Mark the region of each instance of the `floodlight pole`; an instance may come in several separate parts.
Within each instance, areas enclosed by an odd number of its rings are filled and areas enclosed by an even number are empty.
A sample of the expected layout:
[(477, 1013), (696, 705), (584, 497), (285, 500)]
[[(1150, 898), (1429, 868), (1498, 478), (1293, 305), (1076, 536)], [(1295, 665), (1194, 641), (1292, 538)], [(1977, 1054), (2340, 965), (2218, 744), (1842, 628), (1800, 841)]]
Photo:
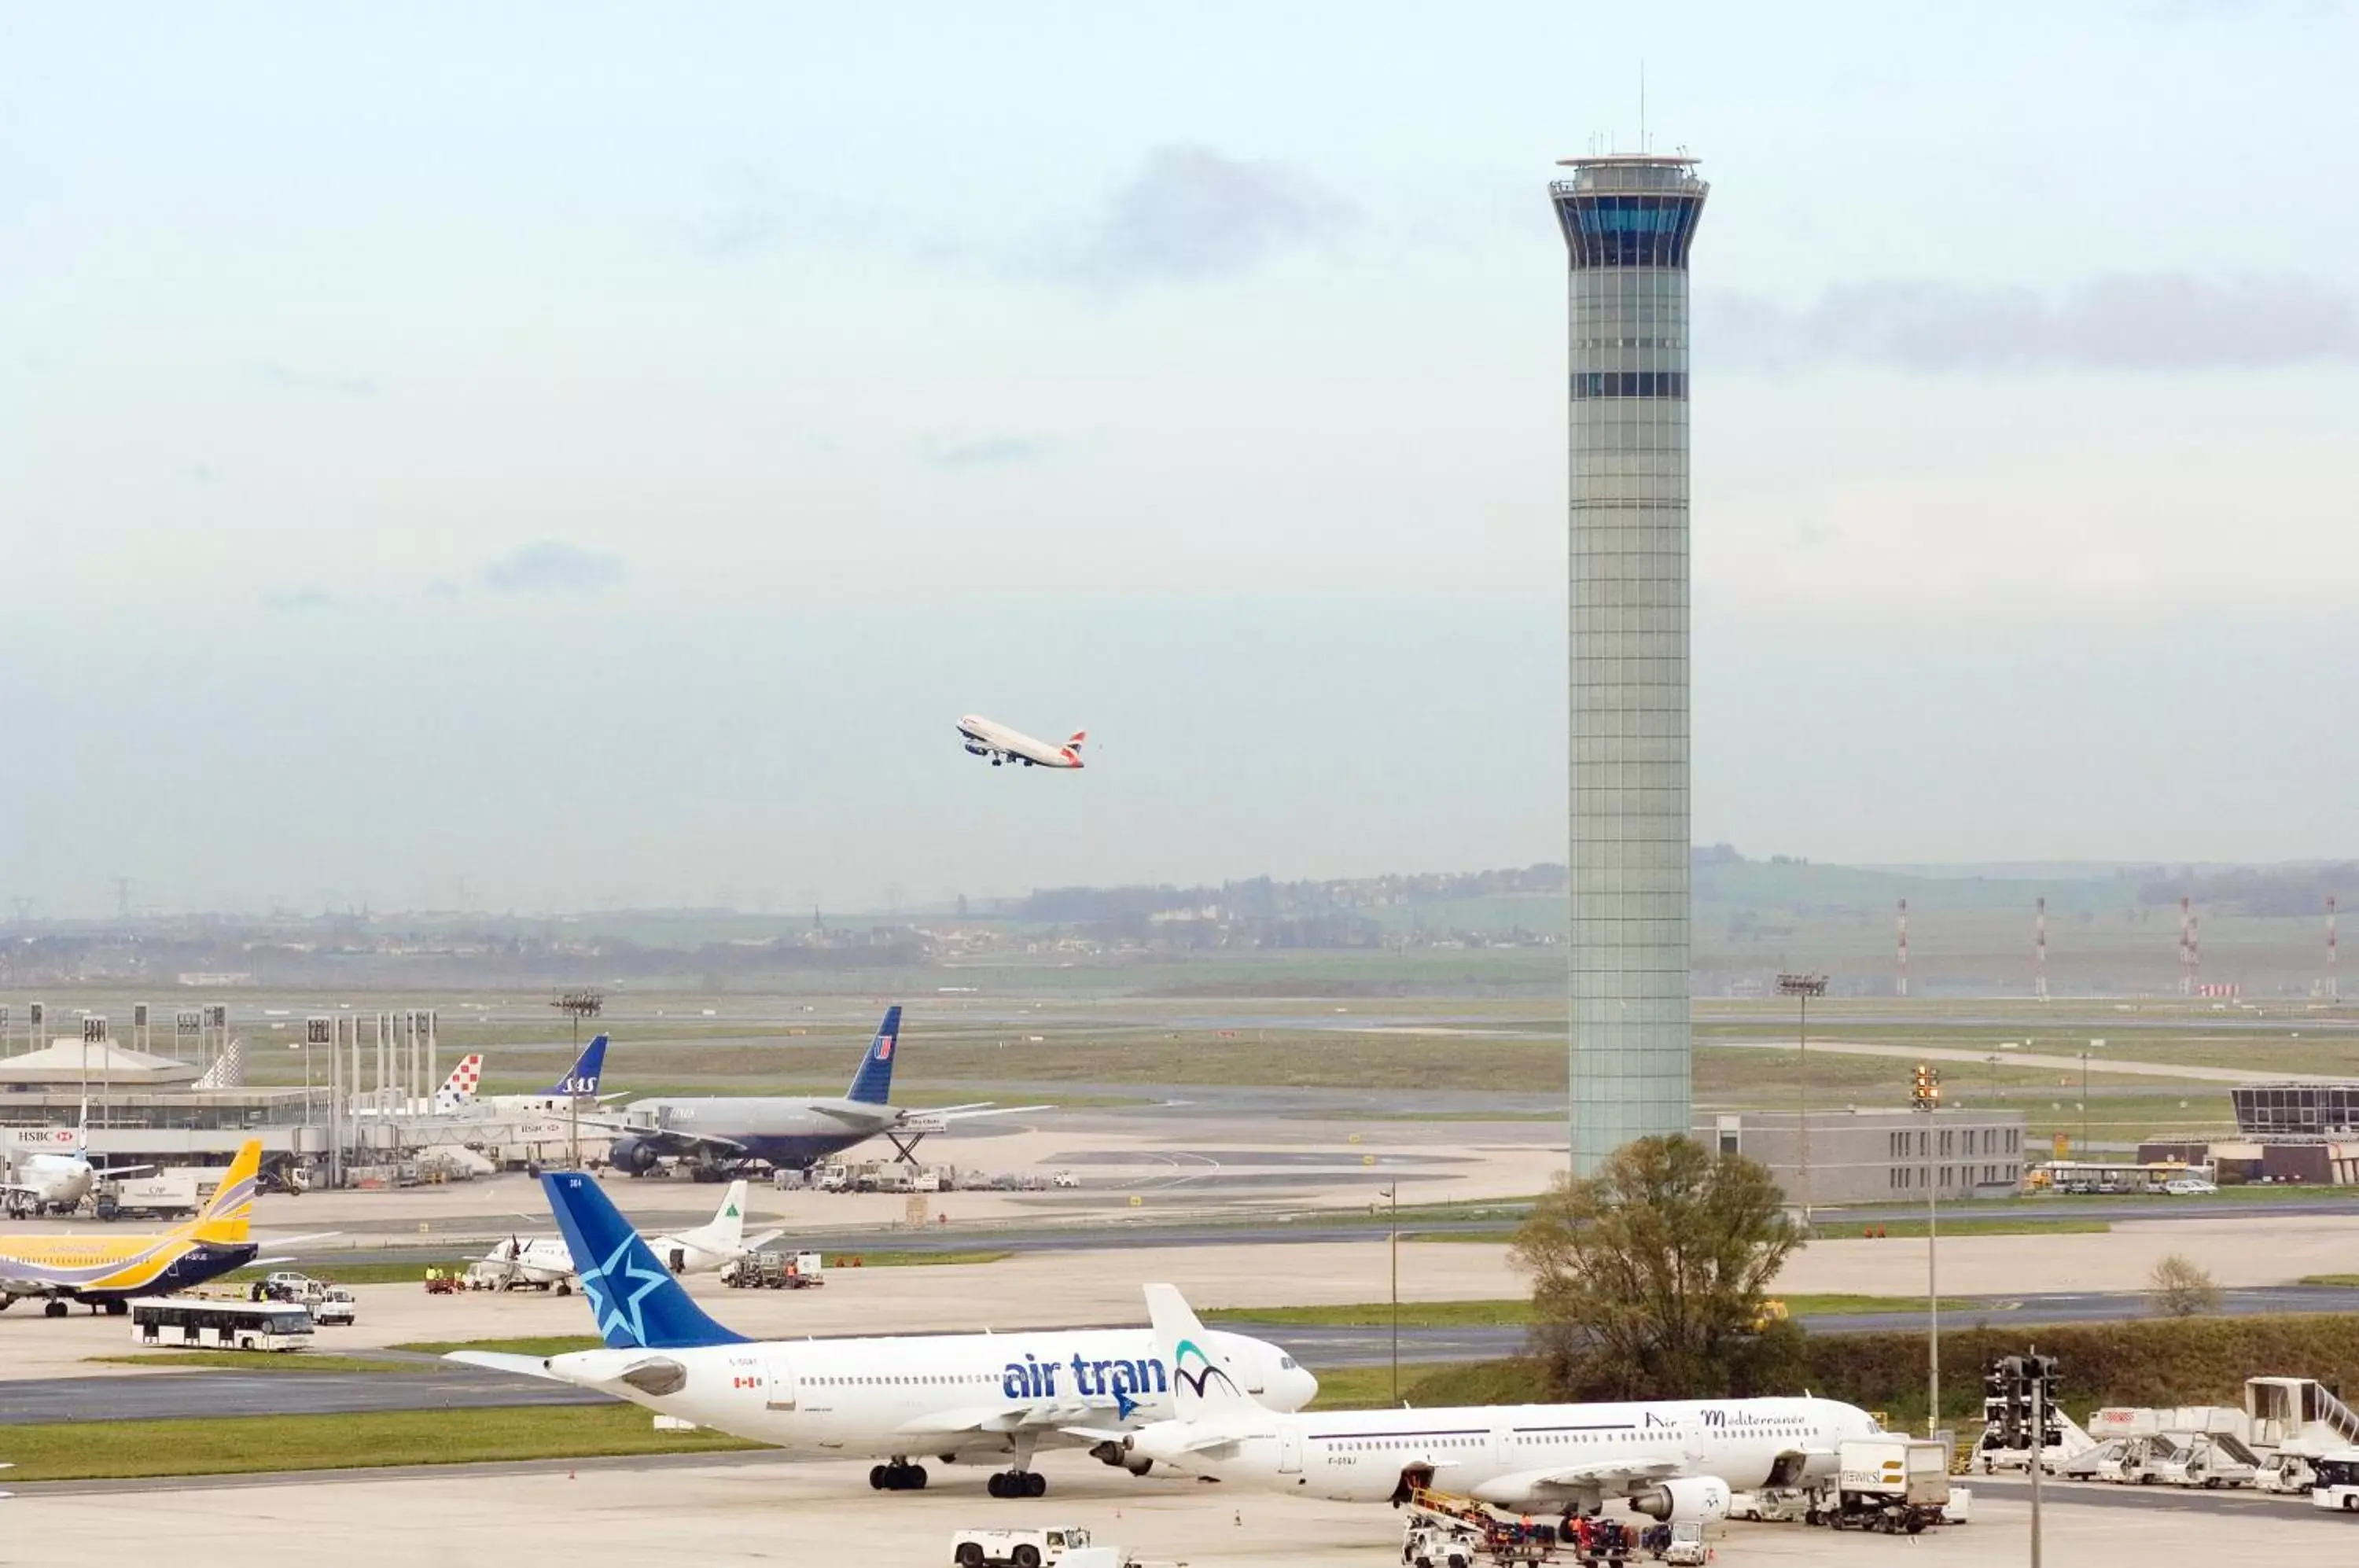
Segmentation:
[(1810, 1228), (1811, 1214), (1810, 1164), (1810, 1125), (1808, 1119), (1807, 1080), (1807, 1005), (1811, 996), (1824, 996), (1829, 982), (1823, 974), (1780, 974), (1777, 978), (1778, 993), (1797, 997), (1799, 1004), (1797, 1093), (1798, 1096), (1798, 1193), (1805, 1232)]
[(1938, 1181), (1940, 1154), (1935, 1119), (1940, 1095), (1938, 1070), (1920, 1062), (1914, 1071), (1912, 1084), (1912, 1109), (1926, 1115), (1928, 1231), (1929, 1382), (1928, 1435), (1934, 1435), (1939, 1431), (1940, 1335), (1938, 1274)]
[[(573, 1060), (578, 1062), (580, 1053), (579, 1028), (583, 1017), (597, 1017), (603, 1010), (604, 995), (596, 989), (578, 988), (562, 992), (550, 1005), (567, 1013), (571, 1020)], [(578, 1124), (579, 1094), (569, 1092), (567, 1096), (569, 1125), (569, 1160), (571, 1169), (578, 1171), (582, 1168)]]
[(1399, 1329), (1397, 1198), (1397, 1181), (1380, 1192), (1388, 1203), (1388, 1236), (1390, 1261), (1391, 1369), (1391, 1402), (1397, 1407), (1399, 1400)]

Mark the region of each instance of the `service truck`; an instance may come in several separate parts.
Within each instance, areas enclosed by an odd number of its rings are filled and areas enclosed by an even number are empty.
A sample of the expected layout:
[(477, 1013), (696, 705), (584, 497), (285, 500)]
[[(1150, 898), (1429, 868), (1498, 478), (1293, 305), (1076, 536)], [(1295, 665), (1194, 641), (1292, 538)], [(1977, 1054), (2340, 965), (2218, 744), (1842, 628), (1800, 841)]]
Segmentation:
[(1880, 1530), (1886, 1532), (1916, 1534), (1940, 1521), (1949, 1498), (1949, 1446), (1937, 1441), (1889, 1434), (1875, 1437), (1842, 1440), (1838, 1451), (1838, 1480), (1831, 1507), (1822, 1509), (1820, 1518), (1835, 1527)]
[(1102, 1560), (1110, 1563), (1120, 1563), (1120, 1553), (1108, 1548), (1092, 1549), (1089, 1530), (1079, 1527), (961, 1530), (952, 1537), (952, 1562), (959, 1568), (980, 1568), (1006, 1564), (1016, 1568), (1048, 1568), (1051, 1565)]
[(205, 1172), (193, 1168), (165, 1169), (147, 1176), (124, 1179), (103, 1183), (93, 1209), (103, 1220), (131, 1216), (151, 1216), (161, 1219), (193, 1216), (201, 1205), (200, 1176), (212, 1175), (210, 1185), (218, 1185), (218, 1172)]

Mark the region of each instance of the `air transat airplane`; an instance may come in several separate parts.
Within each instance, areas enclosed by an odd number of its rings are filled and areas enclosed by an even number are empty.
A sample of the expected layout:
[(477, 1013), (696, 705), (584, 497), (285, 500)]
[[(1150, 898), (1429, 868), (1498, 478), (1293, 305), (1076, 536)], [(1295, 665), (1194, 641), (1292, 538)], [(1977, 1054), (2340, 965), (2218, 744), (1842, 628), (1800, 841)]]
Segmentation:
[(1025, 766), (1079, 770), (1084, 766), (1080, 752), (1087, 737), (1086, 731), (1075, 731), (1061, 746), (1044, 742), (974, 714), (960, 719), (957, 729), (969, 754), (989, 757), (995, 768), (1009, 762), (1020, 762)]
[(1278, 1413), (1255, 1399), (1202, 1351), (1204, 1331), (1179, 1292), (1168, 1284), (1145, 1287), (1158, 1355), (1171, 1368), (1176, 1418), (1125, 1433), (1079, 1429), (1073, 1435), (1098, 1438), (1125, 1456), (1227, 1482), (1340, 1501), (1399, 1502), (1428, 1486), (1526, 1511), (1596, 1512), (1609, 1497), (1625, 1497), (1633, 1510), (1660, 1519), (1713, 1520), (1725, 1517), (1731, 1489), (1803, 1486), (1835, 1470), (1839, 1441), (1879, 1432), (1875, 1418), (1851, 1405), (1810, 1398), (1385, 1410), (1307, 1415)]
[[(593, 1388), (672, 1416), (814, 1458), (875, 1457), (869, 1483), (875, 1489), (918, 1489), (927, 1485), (926, 1454), (943, 1464), (1004, 1464), (986, 1486), (994, 1497), (1040, 1497), (1047, 1483), (1031, 1466), (1038, 1447), (1092, 1445), (1096, 1457), (1145, 1475), (1152, 1461), (1119, 1452), (1114, 1442), (1131, 1427), (1170, 1416), (1177, 1380), (1149, 1330), (1117, 1329), (751, 1343), (708, 1318), (591, 1179), (570, 1171), (542, 1177), (606, 1347), (540, 1358), (486, 1352), (453, 1352), (451, 1360)], [(1275, 1345), (1245, 1336), (1201, 1330), (1191, 1336), (1191, 1356), (1275, 1410), (1297, 1410), (1316, 1393), (1316, 1380)], [(1086, 1424), (1093, 1434), (1076, 1438), (1069, 1429)]]
[[(744, 1218), (748, 1182), (733, 1181), (712, 1219), (706, 1225), (657, 1236), (650, 1244), (655, 1254), (675, 1276), (716, 1272), (731, 1261), (765, 1247), (784, 1233), (772, 1229), (748, 1238), (744, 1234)], [(563, 1237), (512, 1238), (481, 1261), (507, 1268), (510, 1283), (556, 1287), (561, 1294), (569, 1291), (578, 1273), (572, 1251)]]
[(114, 1316), (125, 1313), (130, 1298), (188, 1289), (255, 1260), (258, 1248), (247, 1236), (262, 1149), (259, 1139), (245, 1141), (224, 1173), (213, 1196), (191, 1222), (163, 1234), (95, 1236), (78, 1235), (19, 1237), (0, 1241), (0, 1310), (20, 1297), (47, 1297), (46, 1316), (65, 1316), (69, 1301), (82, 1301)]
[(644, 1175), (667, 1157), (690, 1161), (700, 1178), (717, 1179), (746, 1160), (758, 1160), (777, 1168), (803, 1168), (878, 1136), (886, 1137), (906, 1160), (921, 1138), (957, 1121), (1043, 1110), (1042, 1105), (999, 1107), (984, 1102), (913, 1113), (887, 1103), (902, 1010), (898, 1005), (889, 1007), (843, 1097), (654, 1098), (636, 1101), (623, 1107), (624, 1122), (584, 1122), (614, 1136), (607, 1162), (633, 1176)]

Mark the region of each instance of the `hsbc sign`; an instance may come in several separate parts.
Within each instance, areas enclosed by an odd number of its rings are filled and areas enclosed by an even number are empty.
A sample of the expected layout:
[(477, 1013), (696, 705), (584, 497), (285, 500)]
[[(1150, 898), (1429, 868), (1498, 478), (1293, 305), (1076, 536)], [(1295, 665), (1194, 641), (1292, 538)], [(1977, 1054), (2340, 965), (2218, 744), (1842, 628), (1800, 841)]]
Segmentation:
[(72, 1149), (76, 1140), (76, 1131), (71, 1127), (11, 1127), (3, 1129), (7, 1144), (14, 1149), (37, 1152), (58, 1149)]

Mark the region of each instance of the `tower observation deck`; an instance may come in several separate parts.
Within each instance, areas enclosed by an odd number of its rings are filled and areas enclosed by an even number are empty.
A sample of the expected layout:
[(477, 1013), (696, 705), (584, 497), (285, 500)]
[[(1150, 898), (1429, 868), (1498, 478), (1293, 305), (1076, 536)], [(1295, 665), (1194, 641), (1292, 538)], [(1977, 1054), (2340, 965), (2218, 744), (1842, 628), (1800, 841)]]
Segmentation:
[(1570, 1058), (1573, 1170), (1585, 1175), (1628, 1140), (1690, 1130), (1691, 1073), (1690, 993), (1690, 613), (1689, 253), (1708, 191), (1687, 157), (1621, 156), (1568, 159), (1549, 192), (1568, 248), (1570, 394)]

